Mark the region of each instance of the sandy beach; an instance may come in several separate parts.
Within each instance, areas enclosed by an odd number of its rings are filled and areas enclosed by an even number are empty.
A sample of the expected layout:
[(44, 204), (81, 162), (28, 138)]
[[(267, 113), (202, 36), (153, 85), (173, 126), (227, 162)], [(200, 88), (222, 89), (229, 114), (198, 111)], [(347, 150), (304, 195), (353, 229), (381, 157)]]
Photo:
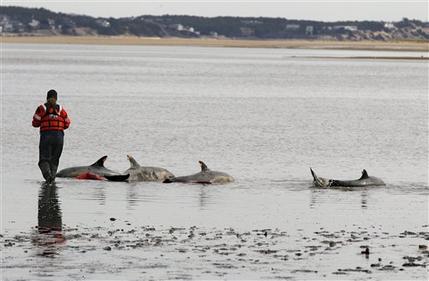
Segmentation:
[(407, 41), (394, 41), (390, 42), (372, 41), (340, 41), (318, 40), (250, 40), (228, 39), (214, 39), (210, 38), (200, 39), (168, 38), (146, 37), (122, 36), (106, 37), (108, 36), (4, 36), (0, 38), (2, 43), (17, 43), (40, 44), (77, 44), (100, 45), (148, 45), (171, 46), (193, 46), (216, 47), (231, 47), (254, 48), (285, 48), (308, 49), (328, 49), (351, 50), (368, 50), (391, 51), (429, 51), (429, 42)]

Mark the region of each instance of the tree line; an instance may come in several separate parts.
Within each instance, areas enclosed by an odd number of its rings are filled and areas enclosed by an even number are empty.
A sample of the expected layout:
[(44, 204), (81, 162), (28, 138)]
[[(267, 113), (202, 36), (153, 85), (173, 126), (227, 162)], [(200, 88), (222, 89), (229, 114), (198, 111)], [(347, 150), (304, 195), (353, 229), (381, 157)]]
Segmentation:
[(114, 36), (115, 35), (153, 36), (162, 37), (172, 36), (179, 37), (216, 37), (260, 39), (306, 39), (328, 37), (356, 37), (379, 33), (390, 34), (398, 30), (418, 30), (411, 34), (424, 39), (429, 39), (429, 35), (423, 31), (429, 27), (427, 22), (406, 19), (393, 23), (388, 23), (380, 21), (348, 21), (328, 22), (305, 20), (292, 20), (284, 18), (252, 17), (206, 17), (179, 15), (169, 15), (157, 16), (145, 15), (137, 17), (111, 18), (96, 18), (90, 16), (58, 13), (42, 8), (28, 8), (12, 6), (1, 6), (0, 23), (3, 32), (20, 33), (36, 33), (41, 30), (48, 30), (56, 34), (73, 35), (79, 35), (79, 32), (87, 32), (93, 34)]

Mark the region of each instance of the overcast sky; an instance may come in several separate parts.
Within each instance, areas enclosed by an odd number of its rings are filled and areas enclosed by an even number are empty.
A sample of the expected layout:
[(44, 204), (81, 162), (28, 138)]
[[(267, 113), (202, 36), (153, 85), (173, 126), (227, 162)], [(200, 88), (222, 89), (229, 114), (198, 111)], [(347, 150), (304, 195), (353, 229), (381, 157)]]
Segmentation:
[(358, 1), (352, 0), (333, 0), (329, 1), (323, 0), (271, 0), (266, 1), (256, 0), (223, 0), (219, 1), (201, 0), (191, 0), (187, 1), (173, 0), (165, 1), (127, 0), (123, 1), (115, 0), (44, 0), (39, 1), (35, 0), (18, 1), (12, 0), (1, 0), (2, 5), (12, 5), (28, 7), (43, 7), (58, 12), (83, 14), (98, 17), (123, 17), (145, 15), (154, 15), (173, 14), (205, 16), (209, 17), (218, 16), (248, 16), (281, 17), (291, 19), (307, 19), (327, 21), (348, 20), (371, 20), (400, 21), (403, 17), (428, 21), (428, 0), (411, 0), (407, 1), (401, 0), (362, 0)]

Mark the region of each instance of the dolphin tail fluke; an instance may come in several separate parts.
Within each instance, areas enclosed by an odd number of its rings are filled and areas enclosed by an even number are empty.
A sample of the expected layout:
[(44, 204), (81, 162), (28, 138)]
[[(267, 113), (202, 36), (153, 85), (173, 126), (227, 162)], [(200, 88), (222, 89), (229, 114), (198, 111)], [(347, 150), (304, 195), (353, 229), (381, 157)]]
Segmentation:
[(107, 155), (102, 157), (101, 158), (91, 165), (91, 166), (96, 167), (104, 167), (104, 162), (106, 161), (107, 157)]

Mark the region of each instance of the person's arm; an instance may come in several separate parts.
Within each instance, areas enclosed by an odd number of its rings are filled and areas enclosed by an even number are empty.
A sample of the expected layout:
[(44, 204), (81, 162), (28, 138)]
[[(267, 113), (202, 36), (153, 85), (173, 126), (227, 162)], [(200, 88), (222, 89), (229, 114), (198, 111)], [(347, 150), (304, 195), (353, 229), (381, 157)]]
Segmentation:
[(69, 127), (71, 123), (71, 120), (70, 120), (66, 111), (64, 108), (62, 108), (61, 115), (63, 117), (64, 121), (64, 129), (70, 128)]
[(36, 110), (35, 114), (33, 115), (32, 126), (35, 127), (40, 127), (41, 123), (42, 116), (44, 115), (44, 108), (41, 106), (39, 106)]

